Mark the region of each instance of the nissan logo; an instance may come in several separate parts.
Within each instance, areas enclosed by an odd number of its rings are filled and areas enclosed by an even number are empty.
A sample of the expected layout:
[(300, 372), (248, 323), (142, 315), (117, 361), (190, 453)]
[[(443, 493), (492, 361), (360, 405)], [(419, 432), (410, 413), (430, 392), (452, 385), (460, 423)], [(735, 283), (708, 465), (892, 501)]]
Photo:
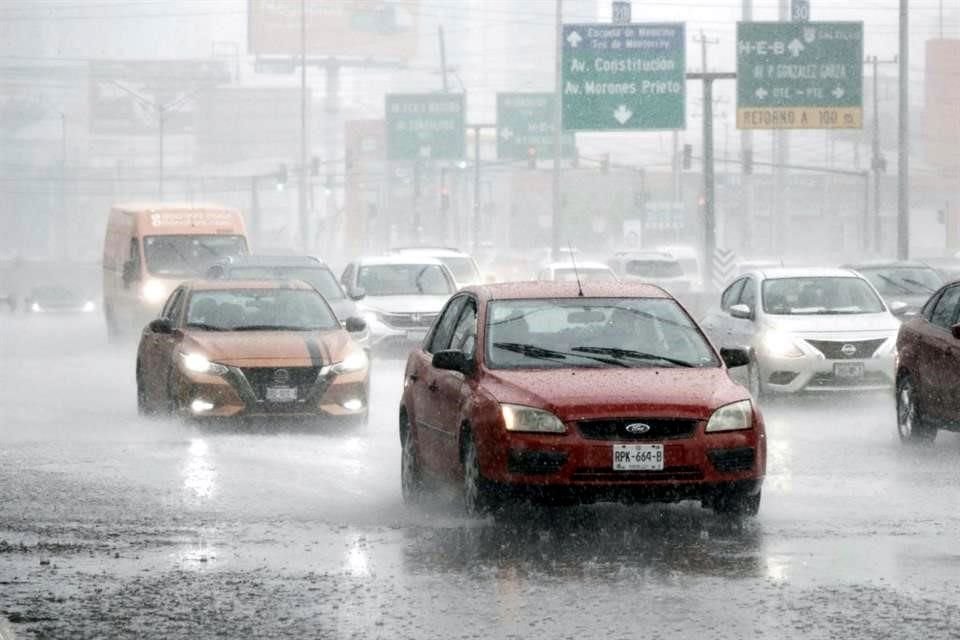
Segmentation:
[(273, 373), (273, 383), (277, 385), (287, 385), (290, 381), (290, 372), (286, 369), (276, 369)]
[(841, 346), (841, 353), (849, 357), (854, 355), (858, 351), (855, 345), (848, 343)]
[(634, 434), (642, 434), (647, 433), (651, 429), (650, 425), (643, 423), (632, 423), (625, 426), (625, 430), (629, 433)]

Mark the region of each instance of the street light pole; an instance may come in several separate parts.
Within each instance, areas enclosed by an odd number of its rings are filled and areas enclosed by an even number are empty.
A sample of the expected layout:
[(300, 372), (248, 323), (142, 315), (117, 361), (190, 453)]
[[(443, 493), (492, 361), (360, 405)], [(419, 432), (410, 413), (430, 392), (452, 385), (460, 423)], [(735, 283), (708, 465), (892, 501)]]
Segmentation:
[(164, 199), (164, 179), (165, 181), (164, 156), (165, 151), (164, 146), (165, 128), (166, 112), (162, 107), (157, 109), (158, 123), (158, 200), (161, 201)]
[(562, 219), (561, 180), (562, 111), (562, 10), (563, 0), (556, 0), (555, 7), (555, 87), (553, 127), (553, 156), (552, 179), (552, 238), (551, 247), (553, 260), (558, 260), (562, 238), (561, 217)]
[(306, 0), (300, 0), (300, 72), (301, 114), (300, 167), (298, 196), (298, 211), (301, 240), (302, 249), (309, 250), (309, 229), (307, 211), (307, 162), (308, 148), (307, 107), (306, 66)]
[(910, 194), (909, 165), (910, 142), (909, 136), (909, 0), (900, 0), (899, 33), (899, 76), (898, 169), (898, 223), (897, 256), (901, 261), (909, 258), (909, 234), (910, 230), (909, 209)]

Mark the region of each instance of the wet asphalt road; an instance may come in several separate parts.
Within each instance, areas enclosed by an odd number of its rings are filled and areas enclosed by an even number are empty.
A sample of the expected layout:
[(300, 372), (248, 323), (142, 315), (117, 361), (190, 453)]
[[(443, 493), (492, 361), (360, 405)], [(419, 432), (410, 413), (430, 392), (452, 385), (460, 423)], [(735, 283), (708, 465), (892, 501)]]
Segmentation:
[(759, 518), (740, 524), (719, 519), (695, 504), (629, 507), (615, 505), (522, 511), (505, 521), (467, 519), (450, 491), (419, 510), (404, 508), (399, 492), (399, 449), (394, 420), (403, 364), (378, 361), (373, 384), (374, 412), (369, 428), (348, 432), (209, 430), (137, 418), (134, 398), (133, 347), (108, 347), (99, 318), (2, 317), (0, 328), (0, 611), (19, 638), (157, 637), (466, 638), (960, 638), (960, 437), (942, 433), (933, 447), (903, 448), (896, 439), (891, 398), (816, 398), (766, 407), (770, 446), (769, 471)]

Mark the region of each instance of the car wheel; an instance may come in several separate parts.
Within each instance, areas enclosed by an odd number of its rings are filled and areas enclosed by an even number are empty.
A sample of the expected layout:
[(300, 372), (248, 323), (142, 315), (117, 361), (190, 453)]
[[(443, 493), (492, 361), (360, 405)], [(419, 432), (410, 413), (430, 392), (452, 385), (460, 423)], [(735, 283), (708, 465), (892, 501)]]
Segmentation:
[(746, 516), (754, 516), (758, 515), (762, 494), (760, 490), (755, 493), (751, 493), (741, 490), (728, 490), (720, 493), (713, 498), (711, 506), (716, 514), (721, 515)]
[(403, 501), (408, 505), (420, 504), (423, 496), (423, 485), (422, 472), (413, 435), (408, 428), (403, 438), (401, 456), (401, 485)]
[(476, 447), (471, 434), (467, 433), (465, 437), (463, 497), (465, 509), (469, 515), (479, 516), (492, 512), (496, 507), (493, 488), (489, 482), (482, 476)]
[(938, 430), (935, 426), (931, 426), (923, 415), (917, 399), (916, 387), (909, 376), (903, 376), (897, 383), (897, 416), (898, 434), (901, 442), (906, 443), (929, 442), (935, 439)]

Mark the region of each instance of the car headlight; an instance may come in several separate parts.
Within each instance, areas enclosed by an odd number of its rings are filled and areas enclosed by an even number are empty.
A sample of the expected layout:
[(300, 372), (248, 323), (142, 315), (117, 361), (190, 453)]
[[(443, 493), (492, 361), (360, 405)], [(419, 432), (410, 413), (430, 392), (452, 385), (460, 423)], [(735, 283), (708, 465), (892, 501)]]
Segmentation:
[(368, 367), (369, 360), (365, 351), (361, 348), (355, 348), (340, 362), (333, 366), (334, 373), (346, 373), (359, 371)]
[(379, 313), (375, 311), (367, 309), (362, 311), (360, 315), (364, 320), (367, 323), (368, 327), (373, 324), (382, 322), (381, 317)]
[(40, 304), (36, 302), (33, 302), (30, 306), (30, 311), (33, 312), (38, 313), (42, 311), (43, 310)]
[(875, 357), (897, 356), (896, 337), (894, 336), (887, 339), (877, 350), (874, 354)]
[(564, 433), (567, 427), (557, 417), (550, 412), (520, 405), (502, 404), (501, 406), (504, 423), (507, 430), (515, 432)]
[(803, 352), (798, 346), (796, 342), (789, 334), (777, 331), (772, 331), (767, 333), (763, 336), (762, 345), (765, 352), (774, 357), (797, 358), (805, 356)]
[(705, 432), (722, 432), (751, 429), (753, 426), (753, 419), (752, 402), (749, 400), (743, 400), (719, 407), (712, 415), (707, 424)]
[(141, 289), (141, 296), (144, 301), (150, 304), (157, 304), (163, 302), (166, 298), (168, 294), (166, 287), (161, 281), (155, 280), (147, 280), (143, 285)]
[(228, 372), (227, 366), (212, 362), (204, 355), (197, 353), (190, 353), (184, 354), (180, 354), (183, 366), (187, 371), (204, 374), (222, 375)]
[(84, 303), (82, 310), (87, 313), (95, 311), (95, 303), (92, 301), (88, 301)]

